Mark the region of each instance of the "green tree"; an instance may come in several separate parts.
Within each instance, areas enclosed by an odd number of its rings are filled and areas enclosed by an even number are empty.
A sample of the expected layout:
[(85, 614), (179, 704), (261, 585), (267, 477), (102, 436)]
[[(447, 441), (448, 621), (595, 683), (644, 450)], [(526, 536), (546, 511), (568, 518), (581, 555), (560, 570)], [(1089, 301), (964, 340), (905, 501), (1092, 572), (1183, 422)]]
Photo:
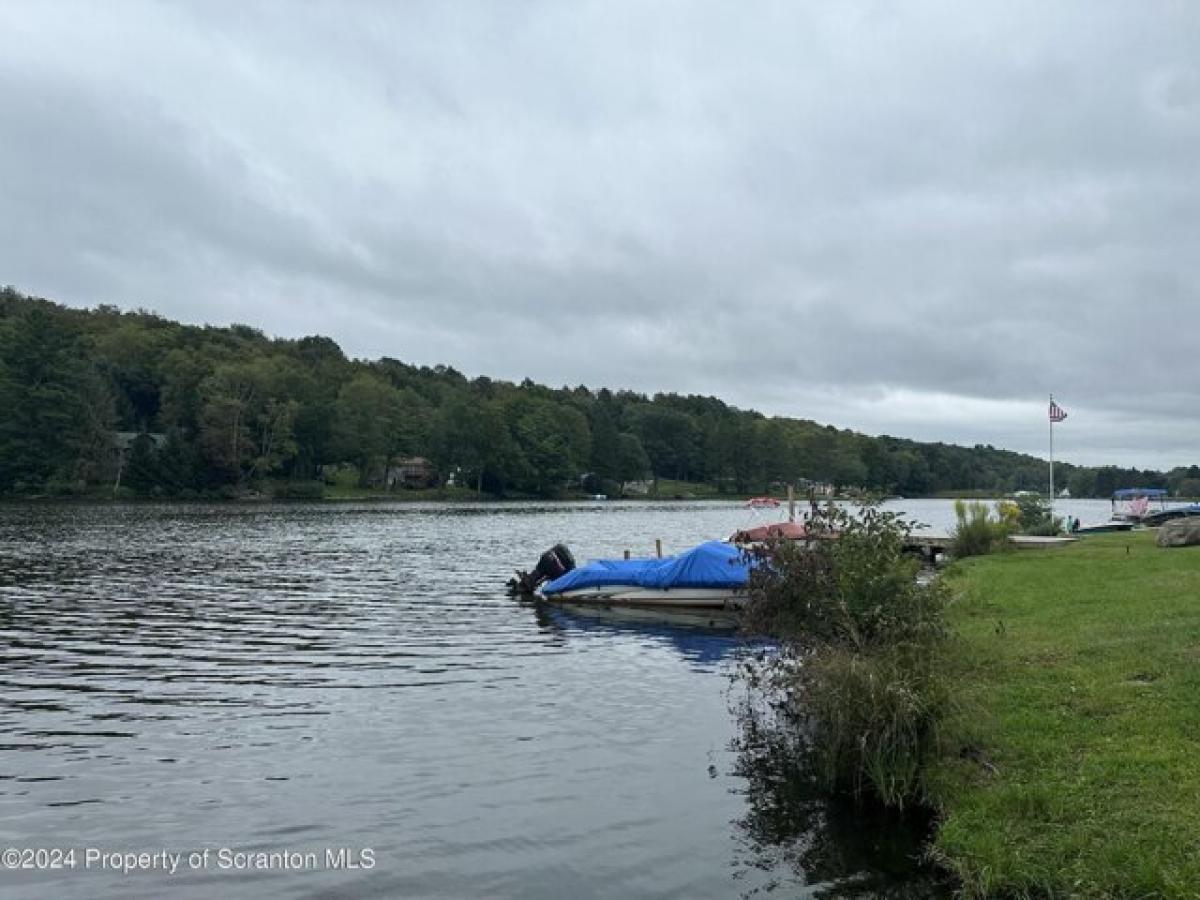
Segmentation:
[(508, 485), (520, 479), (529, 466), (512, 440), (502, 412), (492, 403), (473, 403), (461, 395), (453, 398), (433, 415), (430, 442), (432, 457), (443, 473), (457, 473), (462, 483), (474, 485), (481, 494), (488, 482), (495, 493), (503, 493)]
[(1193, 498), (1200, 497), (1200, 478), (1196, 477), (1185, 477), (1178, 482), (1176, 489), (1176, 495), (1185, 498)]
[(847, 486), (854, 487), (862, 486), (867, 480), (867, 469), (863, 462), (856, 452), (849, 448), (841, 448), (834, 460), (831, 476), (832, 482), (839, 487)]
[(122, 475), (122, 484), (140, 494), (147, 494), (161, 487), (162, 475), (159, 466), (158, 453), (154, 442), (146, 432), (137, 436), (129, 450)]
[(589, 465), (592, 472), (604, 479), (618, 479), (620, 447), (620, 434), (606, 404), (597, 403), (592, 406), (590, 419), (591, 439), (591, 457)]
[(635, 430), (650, 460), (654, 474), (658, 477), (663, 477), (687, 480), (699, 458), (699, 428), (691, 415), (665, 406), (651, 405), (641, 407), (635, 415)]
[[(321, 465), (353, 457), (367, 474), (396, 452), (433, 456), (447, 473), (459, 467), (463, 480), (489, 492), (555, 493), (589, 470), (606, 479), (632, 480), (645, 473), (746, 491), (802, 477), (918, 495), (947, 490), (1045, 490), (1045, 461), (982, 444), (970, 448), (861, 435), (801, 419), (767, 419), (710, 397), (545, 387), (528, 380), (518, 384), (480, 377), (470, 381), (450, 366), (416, 366), (387, 358), (373, 362), (349, 360), (329, 337), (273, 340), (250, 326), (198, 327), (172, 323), (144, 311), (127, 313), (109, 305), (92, 310), (68, 308), (0, 288), (0, 491), (97, 484), (115, 479), (114, 430), (164, 432), (170, 437), (158, 454), (163, 490), (208, 490), (269, 476), (313, 478)], [(1167, 487), (1176, 493), (1194, 491), (1200, 469), (1180, 467), (1166, 473), (1112, 467), (1088, 468), (1062, 463), (1058, 481), (1080, 496), (1106, 496), (1119, 487)]]
[[(289, 467), (291, 477), (312, 478), (323, 461), (340, 461), (334, 429), (337, 416), (339, 391), (356, 369), (349, 363), (336, 343), (327, 337), (308, 336), (287, 346), (288, 355), (293, 364), (292, 396), (300, 403), (293, 426), (298, 452)], [(372, 368), (372, 373), (387, 382), (386, 376)]]
[(651, 468), (649, 459), (637, 436), (631, 433), (620, 433), (618, 437), (618, 453), (615, 466), (615, 478), (622, 483), (643, 480), (649, 472)]
[(176, 348), (167, 352), (160, 361), (159, 370), (161, 379), (159, 424), (164, 431), (177, 430), (192, 440), (198, 434), (203, 400), (201, 385), (212, 372), (213, 363), (196, 350), (185, 348)]
[(795, 479), (791, 474), (791, 456), (786, 427), (779, 419), (770, 419), (759, 423), (757, 441), (761, 462), (761, 477), (766, 487), (776, 483), (787, 483)]
[(80, 402), (80, 417), (75, 423), (75, 436), (77, 449), (73, 478), (76, 483), (84, 485), (109, 481), (116, 462), (114, 431), (117, 421), (115, 394), (109, 379), (91, 364), (82, 366), (76, 388)]
[(97, 447), (97, 430), (108, 433), (112, 399), (87, 359), (79, 333), (55, 310), (36, 304), (0, 324), (0, 490), (42, 489), (51, 481), (71, 482), (77, 478), (81, 457), (93, 457), (104, 452), (104, 446)]
[(115, 328), (97, 335), (94, 339), (96, 362), (109, 376), (119, 392), (122, 424), (129, 430), (148, 429), (155, 425), (160, 406), (163, 379), (158, 367), (164, 359), (171, 334), (163, 327), (150, 328), (136, 316), (122, 317)]
[(815, 429), (805, 434), (802, 443), (804, 460), (807, 468), (806, 477), (815, 480), (829, 482), (833, 482), (837, 455), (837, 434), (835, 429), (828, 427)]
[(739, 445), (737, 421), (733, 415), (723, 414), (710, 420), (705, 431), (705, 468), (710, 482), (721, 492), (734, 485), (739, 454)]
[(200, 429), (202, 445), (209, 462), (231, 480), (239, 482), (272, 474), (297, 451), (292, 427), (299, 404), (282, 390), (284, 371), (279, 360), (268, 357), (242, 363), (228, 363), (220, 366), (200, 386), (202, 401)]
[(538, 399), (522, 398), (508, 407), (512, 436), (528, 464), (526, 489), (542, 496), (555, 495), (585, 472), (591, 453), (591, 440), (586, 418), (577, 410), (569, 406)]
[(338, 394), (334, 424), (334, 445), (340, 458), (354, 461), (359, 470), (362, 484), (381, 480), (388, 464), (393, 456), (412, 449), (405, 427), (406, 412), (402, 392), (373, 375), (362, 373), (345, 382)]

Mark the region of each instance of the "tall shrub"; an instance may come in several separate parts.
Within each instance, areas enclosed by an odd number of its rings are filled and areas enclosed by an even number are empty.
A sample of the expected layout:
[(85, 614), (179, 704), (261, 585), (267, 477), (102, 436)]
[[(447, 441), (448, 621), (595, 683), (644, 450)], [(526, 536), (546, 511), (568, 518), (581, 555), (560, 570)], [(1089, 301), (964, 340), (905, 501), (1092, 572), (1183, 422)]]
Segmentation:
[(1051, 515), (1050, 509), (1046, 503), (1040, 496), (1033, 494), (1023, 494), (1016, 500), (1019, 516), (1019, 529), (1022, 534), (1032, 535), (1051, 536), (1059, 534), (1062, 530), (1062, 519)]
[(917, 580), (919, 561), (903, 551), (912, 527), (897, 516), (867, 505), (854, 515), (829, 506), (810, 523), (811, 540), (770, 543), (748, 552), (755, 558), (745, 622), (750, 629), (777, 637), (781, 650), (764, 658), (753, 672), (752, 684), (771, 693), (785, 727), (796, 729), (815, 775), (828, 790), (875, 798), (889, 806), (902, 807), (921, 797), (923, 768), (937, 746), (938, 727), (949, 698), (939, 674), (941, 648), (947, 632), (944, 619), (945, 595), (940, 583)]

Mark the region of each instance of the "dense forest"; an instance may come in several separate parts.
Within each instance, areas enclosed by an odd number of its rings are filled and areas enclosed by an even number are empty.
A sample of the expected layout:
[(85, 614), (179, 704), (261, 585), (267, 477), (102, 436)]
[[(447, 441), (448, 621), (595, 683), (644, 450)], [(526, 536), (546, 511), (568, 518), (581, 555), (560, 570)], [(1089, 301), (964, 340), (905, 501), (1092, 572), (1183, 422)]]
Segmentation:
[[(964, 447), (864, 435), (801, 419), (773, 418), (729, 406), (717, 398), (574, 388), (467, 378), (449, 366), (418, 367), (393, 359), (350, 360), (330, 338), (271, 339), (252, 327), (183, 326), (149, 312), (69, 308), (7, 288), (0, 292), (0, 493), (25, 495), (236, 496), (269, 491), (281, 496), (320, 496), (326, 483), (351, 478), (362, 488), (386, 488), (397, 465), (418, 456), (429, 461), (430, 481), (502, 496), (566, 496), (576, 492), (619, 494), (626, 483), (661, 479), (705, 485), (708, 491), (744, 495), (807, 482), (911, 496), (970, 491), (994, 494), (1045, 488), (1046, 464), (1040, 459), (987, 446)], [(1168, 486), (1178, 493), (1200, 494), (1200, 468), (1163, 472), (1063, 465), (1056, 472), (1074, 496), (1103, 496), (1122, 486)]]

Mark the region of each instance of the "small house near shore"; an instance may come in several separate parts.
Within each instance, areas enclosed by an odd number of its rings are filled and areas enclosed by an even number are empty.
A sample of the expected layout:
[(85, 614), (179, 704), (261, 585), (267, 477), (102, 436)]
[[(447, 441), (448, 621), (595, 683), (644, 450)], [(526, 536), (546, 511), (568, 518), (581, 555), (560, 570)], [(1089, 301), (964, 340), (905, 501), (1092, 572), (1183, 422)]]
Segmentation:
[(437, 486), (438, 480), (437, 471), (429, 460), (423, 457), (405, 457), (393, 459), (387, 469), (385, 483), (388, 488), (399, 487), (409, 489), (419, 489)]

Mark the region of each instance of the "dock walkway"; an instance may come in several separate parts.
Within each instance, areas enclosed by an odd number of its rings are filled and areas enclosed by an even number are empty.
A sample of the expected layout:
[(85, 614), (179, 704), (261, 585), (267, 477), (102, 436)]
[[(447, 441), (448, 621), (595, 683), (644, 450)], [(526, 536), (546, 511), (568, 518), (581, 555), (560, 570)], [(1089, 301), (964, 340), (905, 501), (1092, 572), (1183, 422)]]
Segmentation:
[[(904, 549), (911, 552), (917, 552), (931, 560), (939, 553), (948, 554), (953, 543), (953, 538), (947, 535), (925, 534), (913, 534), (907, 539)], [(1077, 538), (1065, 536), (1046, 536), (1012, 535), (1007, 539), (1017, 549), (1049, 549), (1077, 542)]]

